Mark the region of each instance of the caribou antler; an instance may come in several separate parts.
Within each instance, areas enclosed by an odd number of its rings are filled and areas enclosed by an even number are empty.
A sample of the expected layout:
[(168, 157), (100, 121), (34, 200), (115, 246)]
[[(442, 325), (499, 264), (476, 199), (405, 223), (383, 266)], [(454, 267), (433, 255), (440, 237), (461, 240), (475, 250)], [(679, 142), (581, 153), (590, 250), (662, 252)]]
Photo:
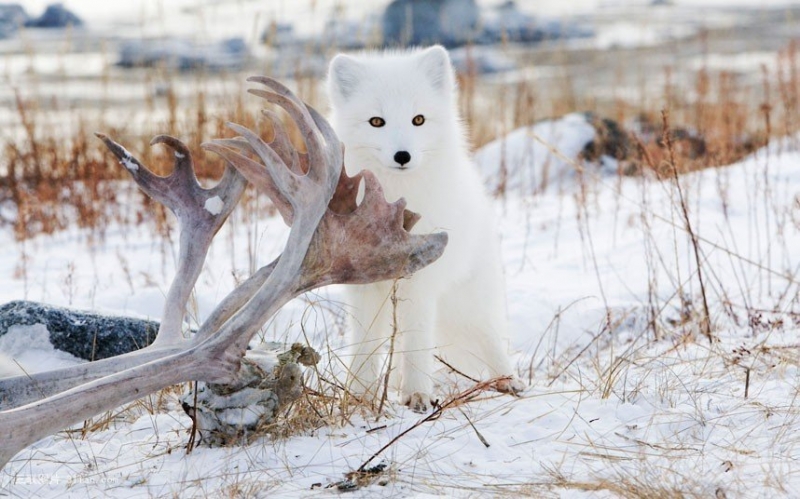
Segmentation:
[[(439, 258), (448, 240), (444, 233), (421, 236), (407, 233), (419, 216), (405, 209), (404, 201), (387, 203), (375, 178), (368, 171), (351, 178), (344, 174), (342, 147), (326, 120), (279, 83), (266, 77), (250, 78), (270, 89), (250, 91), (284, 108), (297, 123), (306, 145), (307, 154), (295, 152), (276, 114), (264, 114), (272, 122), (275, 137), (269, 145), (247, 128), (233, 124), (229, 125), (241, 138), (216, 140), (204, 146), (222, 156), (239, 174), (230, 169), (216, 188), (204, 191), (196, 182), (188, 149), (178, 140), (160, 135), (153, 143), (165, 143), (176, 151), (176, 169), (168, 178), (156, 177), (118, 143), (99, 135), (147, 194), (170, 208), (178, 217), (181, 233), (181, 252), (176, 278), (168, 294), (160, 331), (153, 345), (132, 354), (49, 373), (0, 380), (6, 406), (16, 407), (0, 412), (0, 467), (27, 445), (62, 428), (173, 384), (193, 380), (226, 383), (235, 379), (245, 348), (256, 331), (286, 302), (305, 291), (331, 283), (365, 283), (408, 275)], [(187, 301), (211, 241), (241, 195), (244, 177), (270, 197), (291, 229), (284, 253), (231, 292), (216, 308), (192, 339), (183, 339), (180, 328)], [(359, 206), (355, 201), (360, 181), (365, 181), (365, 198)]]

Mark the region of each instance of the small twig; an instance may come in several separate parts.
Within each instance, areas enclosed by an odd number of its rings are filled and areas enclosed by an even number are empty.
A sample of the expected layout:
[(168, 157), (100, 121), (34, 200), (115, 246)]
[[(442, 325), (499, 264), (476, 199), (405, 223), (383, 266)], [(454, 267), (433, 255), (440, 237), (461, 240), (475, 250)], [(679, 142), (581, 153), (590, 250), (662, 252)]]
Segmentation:
[(438, 355), (435, 355), (434, 358), (443, 364), (451, 370), (457, 374), (475, 383), (480, 383), (480, 381), (468, 375), (457, 369), (442, 358)]
[(747, 399), (749, 395), (750, 376), (751, 370), (750, 368), (746, 368), (745, 389), (744, 394), (744, 398)]
[(377, 418), (379, 418), (383, 411), (383, 408), (388, 397), (390, 375), (392, 370), (392, 365), (395, 349), (395, 342), (398, 330), (397, 309), (398, 299), (397, 297), (398, 279), (395, 279), (392, 285), (391, 294), (390, 298), (392, 307), (392, 332), (390, 340), (386, 371), (383, 382), (383, 392), (381, 396), (378, 411)]
[(475, 426), (465, 412), (459, 407), (459, 411), (462, 414), (476, 434), (478, 438), (485, 447), (489, 449), (490, 445), (484, 437)]
[(191, 417), (192, 424), (189, 437), (186, 448), (186, 455), (191, 454), (195, 445), (196, 441), (196, 437), (198, 428), (197, 423), (197, 406), (198, 394), (197, 381), (194, 381), (193, 384), (194, 397), (193, 398), (193, 409), (190, 417)]
[(512, 379), (507, 376), (493, 378), (482, 382), (460, 393), (455, 395), (440, 405), (436, 406), (433, 411), (394, 437), (386, 444), (368, 458), (357, 470), (357, 472), (363, 472), (370, 463), (377, 457), (410, 432), (424, 424), (424, 423), (437, 420), (447, 409), (457, 406), (468, 401), (479, 393), (490, 389), (502, 380)]
[(564, 373), (570, 368), (572, 364), (578, 360), (590, 347), (608, 331), (606, 328), (608, 327), (606, 323), (601, 331), (590, 340), (560, 371), (554, 376), (552, 378), (548, 384), (548, 388)]
[(686, 227), (692, 243), (696, 266), (697, 266), (697, 273), (705, 316), (701, 322), (703, 333), (708, 338), (709, 342), (713, 342), (710, 323), (711, 318), (710, 313), (701, 266), (700, 255), (699, 241), (692, 227), (688, 211), (688, 206), (682, 190), (678, 175), (674, 153), (674, 149), (668, 127), (669, 115), (668, 110), (662, 110), (663, 130), (663, 137), (668, 151), (671, 169), (676, 188), (679, 196), (680, 206)]

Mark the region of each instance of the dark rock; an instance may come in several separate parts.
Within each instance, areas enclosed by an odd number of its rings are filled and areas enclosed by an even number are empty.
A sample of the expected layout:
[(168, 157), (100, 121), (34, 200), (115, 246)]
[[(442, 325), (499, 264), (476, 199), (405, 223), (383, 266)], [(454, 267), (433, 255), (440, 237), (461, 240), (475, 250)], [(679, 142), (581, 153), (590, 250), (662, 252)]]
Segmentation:
[(43, 324), (49, 330), (50, 340), (54, 347), (86, 360), (98, 360), (119, 355), (140, 349), (150, 344), (156, 336), (159, 326), (157, 322), (118, 316), (109, 316), (88, 312), (82, 312), (29, 301), (14, 301), (0, 306), (0, 336), (5, 335), (11, 326)]
[(39, 28), (65, 28), (71, 26), (75, 27), (83, 25), (83, 21), (75, 14), (69, 10), (61, 3), (49, 4), (42, 16), (35, 19), (31, 19), (25, 22), (25, 26)]
[(588, 161), (598, 161), (604, 155), (619, 161), (628, 159), (635, 151), (635, 145), (630, 138), (628, 132), (617, 122), (609, 118), (601, 118), (589, 112), (585, 113), (588, 122), (594, 127), (596, 132), (594, 140), (586, 144), (580, 156)]
[(479, 10), (475, 0), (393, 0), (385, 10), (383, 20), (384, 43), (388, 45), (419, 45), (439, 43), (449, 47), (459, 46), (476, 39), (478, 35)]
[[(679, 173), (705, 168), (714, 164), (714, 158), (709, 153), (707, 143), (702, 134), (691, 128), (680, 126), (671, 126), (665, 134), (662, 120), (644, 115), (639, 115), (628, 125), (632, 135), (636, 137), (640, 145), (641, 150), (637, 158), (637, 166), (639, 170), (652, 169), (659, 178), (671, 178), (673, 174), (671, 166), (673, 157)], [(745, 148), (740, 149), (734, 147), (727, 151), (731, 154), (726, 158), (729, 162), (733, 162), (750, 152)]]

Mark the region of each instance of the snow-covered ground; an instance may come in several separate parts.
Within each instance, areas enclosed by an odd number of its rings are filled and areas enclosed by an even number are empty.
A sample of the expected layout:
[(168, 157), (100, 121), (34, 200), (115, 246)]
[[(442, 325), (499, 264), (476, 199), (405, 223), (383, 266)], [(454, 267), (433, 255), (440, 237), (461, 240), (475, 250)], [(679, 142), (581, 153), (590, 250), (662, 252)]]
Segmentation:
[[(522, 181), (495, 203), (501, 222), (514, 350), (520, 375), (531, 387), (518, 398), (489, 392), (407, 432), (372, 462), (388, 466), (375, 482), (355, 493), (362, 497), (439, 496), (651, 497), (672, 492), (701, 497), (788, 497), (800, 490), (800, 409), (798, 405), (800, 328), (800, 149), (797, 137), (773, 144), (735, 165), (686, 175), (676, 182), (605, 176), (581, 179), (569, 158), (580, 149), (564, 137), (579, 137), (581, 128), (566, 119), (547, 130), (522, 130), (503, 148), (490, 144), (478, 157), (485, 172), (497, 169), (499, 158), (523, 158), (531, 172), (516, 171)], [(329, 488), (422, 417), (393, 402), (382, 418), (357, 413), (287, 438), (263, 437), (245, 446), (185, 451), (190, 423), (172, 390), (131, 407), (88, 432), (61, 432), (21, 452), (0, 473), (0, 492), (13, 497), (186, 497), (209, 496), (286, 497), (335, 495), (337, 488)], [(175, 263), (176, 246), (147, 227), (113, 226), (100, 236), (76, 229), (17, 243), (7, 229), (0, 232), (0, 303), (23, 298), (80, 308), (157, 318)], [(280, 252), (287, 230), (277, 218), (248, 219), (237, 214), (217, 237), (191, 306), (192, 320), (201, 320), (234, 284)], [(263, 329), (263, 339), (290, 342), (308, 338), (324, 357), (320, 367), (338, 372), (336, 357), (346, 352), (340, 287), (330, 287), (289, 305)], [(7, 338), (0, 347), (32, 370), (47, 367), (53, 351), (46, 344)], [(443, 374), (438, 394), (445, 400), (471, 384)], [(714, 341), (709, 343), (698, 326), (704, 310), (699, 277), (703, 278)], [(535, 181), (544, 169), (569, 171), (544, 188)], [(700, 254), (696, 260), (683, 209), (685, 205)], [(124, 182), (118, 189), (134, 203), (138, 195)], [(559, 149), (558, 156), (535, 137)]]

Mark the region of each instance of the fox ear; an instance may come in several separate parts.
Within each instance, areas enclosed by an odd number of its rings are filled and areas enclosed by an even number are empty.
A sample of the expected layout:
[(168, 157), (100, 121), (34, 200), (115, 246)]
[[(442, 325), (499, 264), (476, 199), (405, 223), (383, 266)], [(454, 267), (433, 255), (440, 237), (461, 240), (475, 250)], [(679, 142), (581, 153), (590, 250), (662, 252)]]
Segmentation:
[(349, 100), (352, 95), (356, 92), (361, 76), (361, 65), (355, 58), (342, 54), (338, 54), (331, 62), (329, 67), (328, 82), (329, 92), (333, 100), (343, 102)]
[(420, 52), (419, 57), (419, 64), (434, 89), (448, 92), (453, 89), (455, 80), (452, 64), (448, 53), (446, 49), (440, 45), (434, 45)]

